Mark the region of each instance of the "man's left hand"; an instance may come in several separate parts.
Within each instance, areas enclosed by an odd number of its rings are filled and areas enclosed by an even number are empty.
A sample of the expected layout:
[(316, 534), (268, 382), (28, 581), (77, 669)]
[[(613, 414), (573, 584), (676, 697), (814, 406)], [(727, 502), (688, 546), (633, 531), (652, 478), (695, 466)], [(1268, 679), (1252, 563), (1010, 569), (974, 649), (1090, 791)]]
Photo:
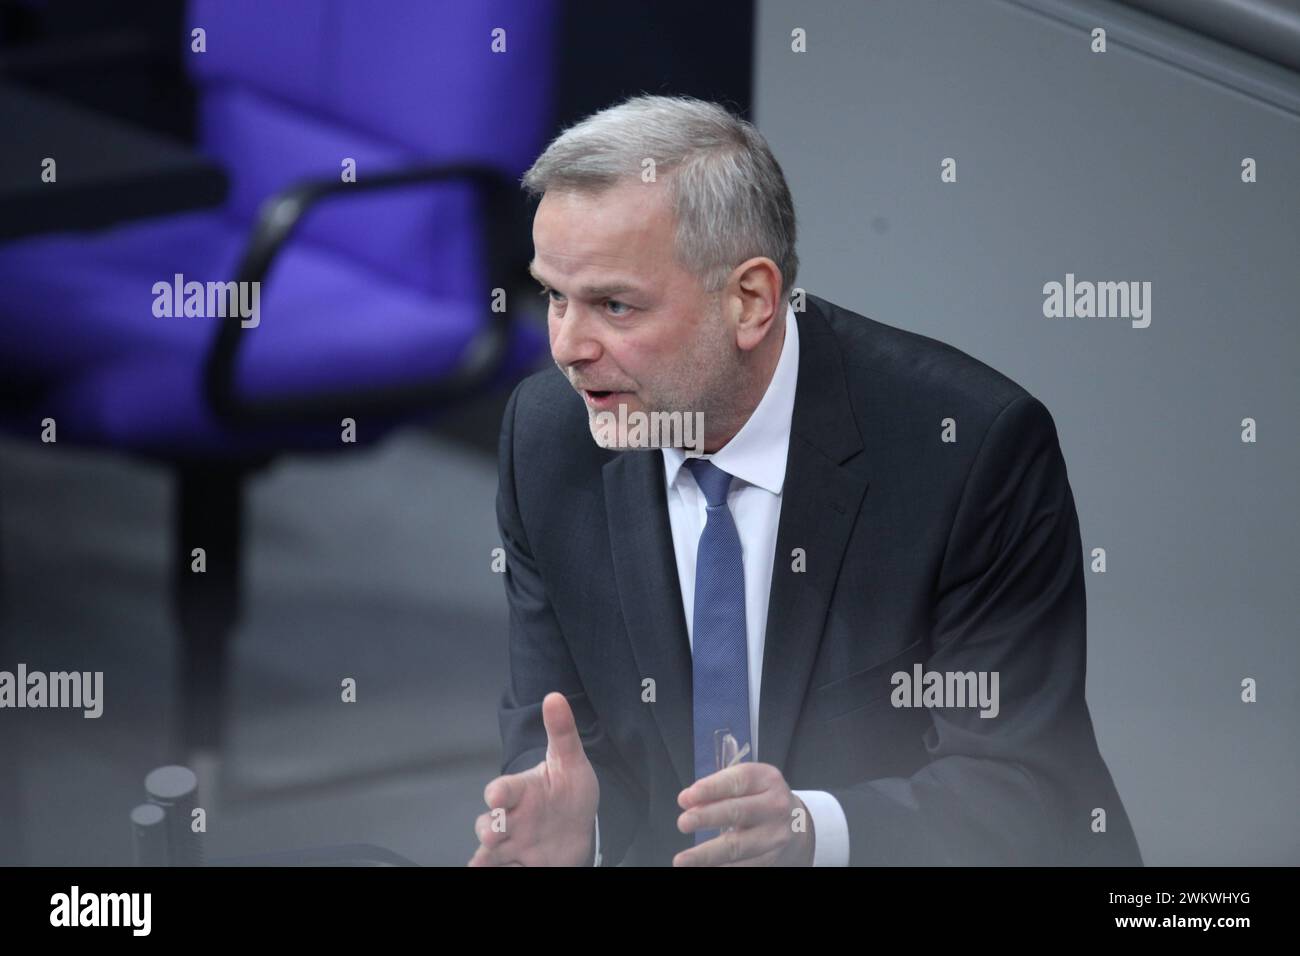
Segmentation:
[(773, 765), (755, 762), (742, 762), (698, 780), (679, 794), (678, 802), (684, 811), (678, 819), (678, 829), (687, 834), (700, 829), (735, 828), (674, 856), (673, 866), (808, 866), (812, 864), (815, 839), (811, 816), (803, 802), (793, 794), (779, 769)]

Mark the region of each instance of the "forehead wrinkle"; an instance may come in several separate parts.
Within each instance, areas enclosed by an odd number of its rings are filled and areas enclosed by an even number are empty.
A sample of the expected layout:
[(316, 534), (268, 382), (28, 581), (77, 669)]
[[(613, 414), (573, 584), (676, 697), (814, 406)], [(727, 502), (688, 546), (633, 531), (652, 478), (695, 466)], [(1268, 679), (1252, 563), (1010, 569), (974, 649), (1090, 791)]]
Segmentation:
[[(641, 292), (641, 287), (634, 283), (621, 280), (604, 283), (589, 284), (582, 286), (579, 290), (579, 296), (586, 298), (596, 298), (621, 294), (628, 292)], [(545, 278), (536, 270), (535, 260), (529, 263), (528, 270), (531, 276), (537, 281), (542, 284), (563, 292), (559, 285)]]

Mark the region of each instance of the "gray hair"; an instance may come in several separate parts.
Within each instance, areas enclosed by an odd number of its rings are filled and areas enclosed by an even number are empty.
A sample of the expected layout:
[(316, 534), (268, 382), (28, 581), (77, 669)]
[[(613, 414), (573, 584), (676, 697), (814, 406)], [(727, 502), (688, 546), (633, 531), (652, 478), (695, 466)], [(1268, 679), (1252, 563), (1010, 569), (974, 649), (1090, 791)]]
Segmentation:
[(786, 180), (763, 135), (751, 124), (717, 104), (682, 96), (640, 95), (596, 113), (561, 132), (520, 180), (532, 196), (540, 196), (550, 188), (593, 193), (641, 175), (643, 159), (654, 159), (656, 177), (664, 172), (676, 221), (676, 256), (678, 261), (697, 276), (708, 293), (719, 291), (734, 268), (751, 257), (764, 256), (774, 261), (781, 272), (783, 294), (788, 300), (798, 272), (795, 210)]

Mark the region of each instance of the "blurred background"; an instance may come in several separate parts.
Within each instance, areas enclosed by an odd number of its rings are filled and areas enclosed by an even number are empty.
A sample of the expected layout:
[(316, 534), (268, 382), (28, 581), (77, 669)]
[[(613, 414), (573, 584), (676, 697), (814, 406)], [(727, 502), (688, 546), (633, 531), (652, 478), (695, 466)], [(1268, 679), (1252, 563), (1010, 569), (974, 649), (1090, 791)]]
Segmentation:
[[(129, 865), (145, 774), (175, 762), (197, 771), (210, 860), (362, 843), (425, 865), (462, 865), (473, 853), (484, 784), (500, 771), (496, 702), (506, 677), (504, 588), (493, 568), (496, 433), (510, 388), (549, 359), (540, 300), (526, 274), (532, 211), (516, 182), (551, 137), (573, 121), (640, 91), (715, 99), (758, 124), (785, 170), (798, 208), (803, 287), (849, 309), (953, 344), (1020, 382), (1054, 413), (1080, 514), (1085, 552), (1106, 548), (1108, 571), (1089, 574), (1089, 701), (1100, 742), (1149, 864), (1300, 864), (1297, 622), (1294, 416), (1300, 334), (1300, 5), (1290, 0), (886, 0), (864, 3), (541, 0), (273, 0), (0, 0), (0, 670), (103, 671), (105, 711), (0, 709), (0, 863)], [(1044, 319), (1042, 285), (1070, 274), (1092, 280), (1152, 282), (1152, 322)], [(155, 285), (261, 281), (260, 322), (154, 313)], [(1259, 703), (1240, 702), (1242, 678), (1259, 680)], [(943, 158), (958, 159), (957, 183), (939, 182)], [(1245, 416), (1258, 420), (1258, 443), (1240, 441)], [(1242, 183), (1243, 158), (1257, 161), (1258, 181)]]

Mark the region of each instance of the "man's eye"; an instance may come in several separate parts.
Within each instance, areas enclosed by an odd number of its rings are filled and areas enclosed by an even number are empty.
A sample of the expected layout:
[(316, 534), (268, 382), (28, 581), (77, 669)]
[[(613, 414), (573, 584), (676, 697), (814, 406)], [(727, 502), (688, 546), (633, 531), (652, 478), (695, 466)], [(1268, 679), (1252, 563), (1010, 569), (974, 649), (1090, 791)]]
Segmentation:
[[(616, 300), (607, 300), (607, 306), (621, 306), (626, 310), (630, 310), (630, 306)], [(626, 315), (627, 311), (613, 313), (617, 315)]]
[(559, 301), (564, 297), (554, 290), (547, 287), (543, 287), (538, 294), (544, 297), (548, 297), (553, 294), (559, 296), (559, 300), (555, 299), (550, 299), (550, 301)]

